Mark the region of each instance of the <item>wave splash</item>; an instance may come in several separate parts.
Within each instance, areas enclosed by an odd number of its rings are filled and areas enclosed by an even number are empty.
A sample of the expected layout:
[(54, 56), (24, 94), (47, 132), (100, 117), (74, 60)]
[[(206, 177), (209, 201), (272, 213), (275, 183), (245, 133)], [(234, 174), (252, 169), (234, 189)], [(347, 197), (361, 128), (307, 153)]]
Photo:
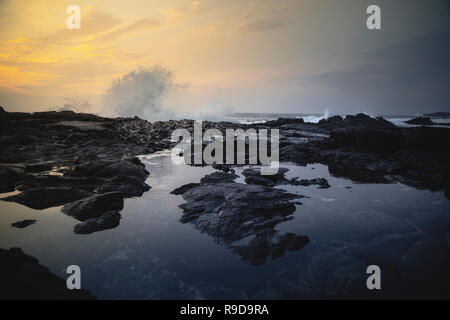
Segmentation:
[(109, 112), (122, 117), (132, 117), (136, 116), (151, 121), (160, 120), (164, 120), (173, 116), (173, 111), (163, 107), (163, 103), (164, 97), (182, 86), (174, 83), (173, 78), (173, 73), (169, 70), (159, 65), (156, 65), (150, 68), (142, 68), (128, 73), (121, 78), (113, 81), (111, 86), (107, 91), (103, 97), (104, 111)]
[(327, 109), (325, 109), (325, 111), (323, 115), (319, 116), (315, 115), (311, 115), (303, 117), (302, 117), (305, 122), (316, 123), (323, 119), (328, 119), (329, 115), (329, 110)]
[(173, 72), (160, 65), (155, 65), (149, 68), (142, 68), (128, 73), (122, 77), (113, 81), (111, 86), (107, 91), (103, 97), (103, 113), (113, 116), (130, 117), (136, 116), (149, 121), (157, 121), (187, 119), (216, 121), (222, 120), (227, 110), (219, 104), (207, 104), (189, 111), (182, 107), (181, 108), (171, 104), (171, 98), (175, 97), (188, 88), (188, 84), (179, 83), (175, 83)]

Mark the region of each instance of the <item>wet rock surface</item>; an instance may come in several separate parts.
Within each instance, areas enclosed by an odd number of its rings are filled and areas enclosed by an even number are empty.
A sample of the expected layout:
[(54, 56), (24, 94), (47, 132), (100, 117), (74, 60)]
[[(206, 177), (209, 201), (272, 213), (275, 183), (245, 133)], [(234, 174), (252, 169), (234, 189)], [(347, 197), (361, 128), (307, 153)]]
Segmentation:
[(328, 182), (325, 178), (303, 179), (299, 180), (298, 176), (291, 179), (287, 179), (284, 174), (289, 170), (286, 168), (279, 168), (277, 173), (272, 175), (262, 175), (260, 169), (249, 168), (242, 171), (242, 173), (245, 177), (245, 183), (252, 184), (270, 186), (280, 185), (287, 184), (291, 185), (304, 186), (317, 185), (321, 188), (329, 188), (330, 186)]
[[(310, 140), (306, 142), (289, 139), (289, 132), (281, 134), (280, 151), (281, 160), (293, 162), (300, 165), (305, 165), (311, 163), (320, 163), (328, 165), (331, 174), (360, 182), (385, 183), (397, 181), (421, 188), (427, 188), (433, 190), (444, 190), (448, 195), (450, 184), (450, 149), (442, 147), (450, 143), (450, 131), (446, 128), (419, 127), (409, 128), (400, 128), (389, 125), (383, 126), (384, 120), (379, 123), (372, 122), (373, 127), (365, 127), (353, 123), (348, 126), (339, 128), (333, 125), (332, 130), (328, 132), (328, 136)], [(334, 119), (330, 118), (318, 125), (318, 127), (329, 128)]]
[(121, 215), (116, 211), (107, 211), (100, 216), (96, 218), (90, 218), (81, 223), (74, 226), (74, 233), (79, 234), (90, 234), (94, 232), (110, 229), (116, 228), (120, 223)]
[(66, 205), (62, 208), (62, 212), (77, 219), (78, 220), (83, 221), (87, 220), (91, 218), (98, 218), (102, 216), (105, 212), (115, 210), (120, 211), (123, 207), (123, 195), (119, 192), (108, 192), (110, 193), (98, 194), (94, 195), (71, 203)]
[(65, 300), (67, 299), (86, 300), (96, 299), (89, 291), (83, 290), (70, 290), (67, 288), (66, 281), (50, 272), (47, 268), (39, 264), (38, 260), (26, 254), (19, 248), (12, 248), (7, 250), (0, 248), (0, 263), (2, 270), (0, 274), (0, 299), (4, 300), (23, 299), (52, 299)]
[[(0, 192), (19, 190), (23, 193), (3, 199), (17, 202), (36, 209), (40, 209), (67, 204), (93, 195), (114, 192), (120, 192), (122, 198), (140, 196), (151, 188), (144, 182), (149, 174), (142, 163), (134, 155), (146, 154), (174, 146), (169, 137), (173, 130), (183, 128), (193, 131), (193, 121), (189, 120), (157, 122), (152, 123), (136, 118), (106, 118), (93, 115), (68, 111), (58, 112), (16, 113), (2, 110), (0, 118)], [(280, 129), (280, 160), (293, 162), (299, 165), (314, 163), (326, 164), (333, 175), (361, 182), (388, 183), (398, 181), (417, 187), (445, 191), (446, 195), (450, 194), (450, 150), (444, 146), (450, 145), (450, 134), (448, 129), (427, 127), (399, 128), (382, 118), (372, 118), (363, 114), (344, 117), (336, 116), (321, 120), (318, 124), (306, 123), (301, 119), (284, 118), (259, 124), (245, 125), (228, 122), (203, 122), (203, 129), (216, 128), (223, 132), (227, 129)], [(301, 185), (306, 186), (315, 184), (322, 188), (330, 187), (328, 183), (319, 177), (311, 180), (285, 178), (283, 168), (274, 176), (263, 176), (251, 169), (244, 171), (246, 183), (270, 187), (282, 184)], [(218, 173), (204, 178), (201, 184), (217, 182), (234, 181), (233, 175), (225, 175), (234, 171), (233, 165), (213, 164), (214, 168), (221, 171), (224, 175)], [(179, 195), (188, 189), (195, 189), (196, 185), (189, 185), (173, 192)], [(96, 215), (83, 218), (98, 218), (102, 214)], [(103, 213), (110, 209), (104, 208)]]
[[(6, 201), (13, 201), (36, 208), (64, 205), (64, 212), (79, 220), (73, 231), (79, 235), (119, 227), (123, 198), (139, 196), (150, 188), (144, 183), (149, 174), (134, 155), (147, 154), (173, 146), (169, 139), (173, 129), (185, 128), (192, 132), (192, 121), (186, 120), (151, 123), (137, 118), (104, 118), (93, 115), (70, 112), (10, 113), (0, 109), (0, 192), (22, 191), (19, 195), (12, 196)], [(450, 174), (450, 132), (447, 128), (427, 127), (399, 128), (383, 119), (358, 115), (346, 117), (331, 117), (316, 124), (306, 123), (301, 119), (280, 119), (262, 124), (244, 125), (226, 122), (214, 123), (204, 121), (204, 129), (217, 128), (222, 131), (229, 128), (280, 129), (280, 160), (302, 165), (321, 163), (327, 165), (331, 174), (362, 182), (388, 183), (397, 181), (417, 187), (444, 191), (449, 198)], [(261, 265), (290, 251), (299, 250), (309, 242), (308, 236), (278, 232), (275, 227), (281, 222), (292, 219), (296, 201), (300, 196), (288, 193), (275, 187), (282, 184), (327, 187), (329, 182), (319, 177), (312, 179), (286, 178), (282, 169), (273, 177), (264, 177), (252, 168), (247, 171), (246, 184), (236, 183), (235, 165), (213, 165), (219, 172), (204, 177), (201, 181), (182, 186), (172, 192), (183, 196), (181, 222), (190, 224), (225, 246), (250, 264)], [(345, 292), (335, 292), (334, 288), (349, 288), (356, 282), (354, 274), (365, 274), (365, 269), (373, 256), (345, 246), (345, 250), (337, 251), (332, 248), (323, 248), (323, 255), (314, 256), (307, 267), (308, 273), (295, 273), (295, 281), (280, 281), (284, 277), (291, 280), (294, 271), (287, 270), (271, 279), (273, 285), (296, 297), (304, 295), (318, 297), (345, 296)], [(407, 272), (400, 274), (391, 271), (392, 278), (407, 277), (436, 270), (418, 267), (415, 261), (424, 258), (429, 266), (447, 266), (446, 253), (449, 245), (432, 239), (422, 242), (414, 242), (399, 255), (376, 251), (390, 265), (401, 265)], [(339, 268), (329, 265), (330, 256), (338, 262)], [(267, 291), (264, 287), (256, 297), (263, 298)], [(324, 276), (331, 280), (322, 286), (320, 281)], [(20, 265), (28, 265), (28, 259), (20, 259)], [(446, 276), (447, 271), (437, 270)], [(360, 292), (368, 292), (365, 286)]]
[[(43, 209), (64, 205), (93, 196), (114, 192), (121, 198), (140, 196), (151, 188), (144, 182), (149, 174), (145, 167), (134, 155), (156, 151), (167, 147), (170, 143), (165, 137), (165, 129), (163, 125), (153, 125), (141, 119), (112, 119), (65, 111), (64, 112), (20, 113), (12, 113), (4, 112), (0, 118), (1, 128), (0, 149), (0, 178), (1, 192), (22, 191), (19, 194), (3, 198), (2, 200), (16, 202), (34, 209)], [(80, 230), (100, 230), (118, 225), (118, 220), (105, 217), (96, 224), (91, 221), (76, 229)], [(91, 218), (96, 219), (111, 208), (106, 202), (98, 204), (97, 210), (79, 216), (83, 220)]]
[[(232, 173), (215, 172), (202, 178), (199, 184), (188, 184), (177, 189), (172, 193), (181, 194), (186, 202), (179, 206), (184, 211), (180, 219), (181, 223), (189, 223), (199, 230), (214, 238), (216, 242), (226, 245), (234, 252), (250, 263), (256, 265), (263, 264), (269, 256), (274, 259), (283, 255), (285, 251), (293, 251), (298, 250), (308, 242), (307, 237), (292, 235), (280, 235), (274, 230), (275, 226), (281, 222), (291, 219), (296, 207), (291, 201), (303, 196), (288, 193), (283, 190), (265, 186), (237, 183), (233, 182), (238, 176)], [(231, 244), (247, 237), (253, 238), (246, 245), (235, 246)]]

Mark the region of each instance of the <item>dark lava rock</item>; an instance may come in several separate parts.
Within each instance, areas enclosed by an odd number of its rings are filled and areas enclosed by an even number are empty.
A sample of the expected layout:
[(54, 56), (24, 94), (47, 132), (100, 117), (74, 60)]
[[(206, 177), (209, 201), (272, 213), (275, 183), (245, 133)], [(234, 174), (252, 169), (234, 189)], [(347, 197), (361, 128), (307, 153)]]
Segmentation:
[(68, 173), (68, 176), (73, 177), (95, 177), (98, 179), (95, 184), (91, 184), (92, 190), (98, 193), (103, 193), (117, 191), (122, 193), (124, 197), (140, 196), (151, 188), (145, 183), (145, 179), (149, 176), (149, 172), (145, 169), (145, 165), (141, 163), (139, 159), (134, 157), (129, 158), (125, 158), (118, 161), (108, 160), (99, 160), (87, 161), (77, 165)]
[(77, 219), (77, 220), (84, 221), (91, 218), (97, 218), (101, 216), (108, 211), (118, 211), (122, 210), (123, 206), (123, 195), (119, 192), (108, 192), (110, 193), (98, 194), (94, 195), (77, 201), (66, 205), (62, 208), (62, 212)]
[(180, 195), (191, 189), (196, 187), (200, 185), (200, 183), (191, 183), (184, 185), (177, 188), (172, 191), (171, 194)]
[(36, 163), (26, 164), (26, 171), (28, 172), (35, 173), (40, 172), (47, 171), (51, 170), (54, 164), (54, 162), (38, 162)]
[(124, 197), (141, 196), (146, 191), (150, 190), (150, 186), (149, 186), (144, 182), (142, 180), (132, 176), (126, 176), (120, 175), (107, 180), (94, 190), (95, 192), (100, 193), (104, 193), (116, 191), (121, 192)]
[(12, 196), (6, 197), (1, 200), (19, 203), (31, 208), (39, 210), (62, 205), (68, 203), (84, 198), (92, 194), (92, 193), (83, 190), (70, 188), (60, 187), (50, 187), (46, 188), (30, 189), (24, 191), (19, 194)]
[(7, 192), (11, 192), (15, 190), (15, 187), (18, 182), (22, 178), (25, 173), (25, 166), (18, 164), (6, 164), (2, 163), (0, 166), (0, 193)]
[[(184, 192), (182, 196), (187, 202), (180, 205), (184, 212), (180, 220), (184, 223), (190, 222), (199, 230), (211, 236), (219, 243), (227, 243), (238, 240), (265, 228), (271, 228), (280, 222), (290, 219), (290, 215), (295, 211), (295, 205), (289, 201), (302, 196), (287, 193), (283, 190), (262, 186), (212, 180), (212, 182), (206, 182)], [(207, 175), (204, 181), (209, 181)]]
[(332, 131), (328, 142), (335, 148), (352, 147), (358, 151), (371, 152), (390, 152), (397, 151), (401, 146), (404, 141), (404, 139), (401, 131), (396, 129), (361, 128), (346, 128)]
[(297, 251), (304, 247), (310, 241), (308, 237), (291, 233), (280, 234), (273, 230), (266, 230), (256, 234), (246, 245), (236, 246), (229, 246), (233, 253), (237, 253), (243, 260), (247, 261), (253, 265), (261, 265), (265, 263), (268, 257), (274, 259), (282, 257), (286, 251)]
[(249, 184), (272, 186), (284, 184), (296, 185), (305, 186), (315, 185), (319, 185), (319, 188), (329, 188), (330, 186), (325, 178), (305, 179), (298, 180), (298, 178), (289, 179), (285, 178), (285, 173), (290, 170), (286, 168), (279, 168), (277, 173), (273, 175), (261, 175), (260, 169), (255, 169), (251, 168), (249, 169), (243, 170), (242, 174), (245, 176), (245, 182)]
[(222, 171), (226, 173), (230, 172), (233, 173), (234, 173), (234, 169), (233, 169), (228, 165), (224, 164), (220, 164), (214, 163), (211, 165), (214, 169)]
[[(180, 192), (187, 202), (179, 206), (184, 211), (180, 221), (184, 223), (191, 223), (199, 230), (211, 236), (219, 243), (228, 245), (232, 252), (239, 255), (246, 261), (255, 265), (263, 264), (269, 256), (273, 259), (280, 257), (287, 251), (293, 251), (301, 249), (310, 240), (306, 237), (289, 234), (280, 235), (273, 228), (279, 223), (291, 219), (296, 206), (290, 201), (303, 196), (288, 193), (283, 190), (259, 185), (245, 184), (230, 182), (236, 175), (217, 172), (210, 175), (215, 177), (217, 173), (221, 173), (222, 180), (205, 176), (202, 183), (183, 186), (177, 189), (187, 189)], [(247, 237), (251, 238), (246, 245), (232, 245), (237, 241), (242, 240)], [(228, 179), (223, 175), (229, 175)]]
[(327, 119), (323, 119), (319, 121), (318, 126), (326, 128), (330, 130), (344, 128), (354, 127), (375, 128), (395, 128), (395, 125), (381, 117), (373, 118), (365, 114), (360, 113), (354, 116), (353, 115), (349, 115), (344, 118), (338, 116), (334, 116)]
[(277, 127), (289, 124), (303, 124), (304, 122), (305, 121), (301, 118), (278, 118), (277, 120), (273, 120), (265, 122), (264, 125), (271, 127)]
[(415, 125), (434, 125), (435, 123), (428, 117), (419, 117), (406, 121), (405, 122), (405, 123)]
[(11, 224), (11, 226), (18, 228), (24, 228), (33, 224), (37, 221), (36, 220), (30, 219), (24, 219), (26, 220), (19, 221)]
[(69, 174), (71, 176), (90, 176), (105, 177), (109, 178), (121, 175), (124, 176), (130, 176), (142, 179), (145, 179), (149, 174), (144, 165), (136, 158), (128, 158), (117, 161), (111, 160), (97, 160), (84, 162), (78, 165), (74, 166), (72, 170)]
[(12, 248), (8, 250), (0, 249), (0, 264), (1, 268), (0, 277), (0, 299), (4, 300), (21, 299), (65, 299), (90, 300), (95, 298), (89, 291), (83, 290), (70, 290), (67, 288), (66, 281), (58, 277), (52, 273), (45, 267), (39, 264), (38, 260), (23, 253), (20, 248)]
[(245, 177), (245, 182), (249, 184), (263, 185), (268, 186), (274, 186), (280, 184), (285, 184), (291, 181), (285, 178), (285, 173), (290, 170), (286, 168), (279, 168), (277, 173), (272, 175), (261, 175), (260, 169), (256, 169), (250, 168), (251, 169), (246, 169), (241, 172)]
[(91, 176), (81, 177), (77, 177), (54, 175), (27, 175), (21, 180), (20, 184), (16, 185), (17, 190), (23, 191), (33, 189), (45, 188), (49, 187), (68, 188), (74, 188), (92, 192), (95, 190), (96, 186), (101, 186), (109, 180), (103, 178)]
[(240, 177), (239, 176), (233, 173), (228, 173), (222, 172), (218, 171), (220, 172), (214, 172), (208, 175), (207, 175), (200, 180), (200, 184), (212, 183), (225, 182), (233, 182), (236, 178)]
[(318, 123), (320, 126), (324, 126), (333, 128), (342, 127), (344, 126), (344, 119), (340, 116), (333, 116), (325, 119), (321, 119)]
[(291, 184), (303, 186), (318, 185), (319, 185), (319, 188), (329, 188), (330, 186), (328, 182), (325, 178), (315, 178), (313, 179), (300, 179), (302, 180), (293, 179), (293, 181), (291, 181)]
[(340, 163), (337, 162), (328, 164), (328, 168), (331, 175), (337, 177), (342, 177), (350, 179), (355, 182), (368, 183), (390, 183), (391, 181), (386, 178), (384, 173), (379, 171), (366, 169), (365, 167), (361, 168), (354, 165), (350, 162), (344, 162)]
[(127, 158), (103, 167), (96, 175), (99, 176), (109, 177), (120, 176), (129, 176), (144, 180), (150, 173), (145, 169), (145, 165), (138, 160), (140, 159), (132, 157), (134, 158)]
[(121, 216), (118, 212), (114, 211), (109, 211), (104, 213), (104, 214), (97, 218), (92, 218), (85, 220), (85, 221), (74, 226), (74, 233), (79, 234), (90, 234), (94, 232), (110, 229), (116, 228), (120, 224), (120, 220)]

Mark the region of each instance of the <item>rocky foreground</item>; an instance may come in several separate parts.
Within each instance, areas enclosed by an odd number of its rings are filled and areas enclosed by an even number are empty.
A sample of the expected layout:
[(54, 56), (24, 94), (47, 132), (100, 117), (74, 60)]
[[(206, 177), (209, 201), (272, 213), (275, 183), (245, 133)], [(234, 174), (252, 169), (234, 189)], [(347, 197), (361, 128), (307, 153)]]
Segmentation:
[(51, 299), (90, 300), (95, 298), (89, 291), (83, 290), (68, 290), (65, 281), (52, 273), (45, 267), (39, 264), (38, 260), (26, 254), (19, 248), (13, 248), (6, 250), (0, 248), (0, 264), (1, 268), (0, 279), (1, 284), (0, 289), (0, 300), (25, 299)]

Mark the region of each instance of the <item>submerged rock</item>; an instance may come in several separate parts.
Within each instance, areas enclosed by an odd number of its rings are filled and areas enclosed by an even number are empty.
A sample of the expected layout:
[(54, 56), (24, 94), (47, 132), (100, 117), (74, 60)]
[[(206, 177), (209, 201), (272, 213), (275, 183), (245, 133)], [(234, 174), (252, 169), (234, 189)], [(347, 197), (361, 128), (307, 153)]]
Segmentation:
[(24, 228), (33, 224), (37, 221), (36, 220), (30, 219), (24, 219), (26, 220), (19, 221), (11, 224), (12, 227), (20, 228)]
[(123, 207), (123, 195), (119, 192), (108, 192), (110, 193), (98, 194), (94, 195), (77, 201), (66, 205), (62, 208), (62, 212), (77, 219), (77, 220), (84, 221), (91, 218), (97, 218), (101, 216), (108, 211), (120, 211)]

